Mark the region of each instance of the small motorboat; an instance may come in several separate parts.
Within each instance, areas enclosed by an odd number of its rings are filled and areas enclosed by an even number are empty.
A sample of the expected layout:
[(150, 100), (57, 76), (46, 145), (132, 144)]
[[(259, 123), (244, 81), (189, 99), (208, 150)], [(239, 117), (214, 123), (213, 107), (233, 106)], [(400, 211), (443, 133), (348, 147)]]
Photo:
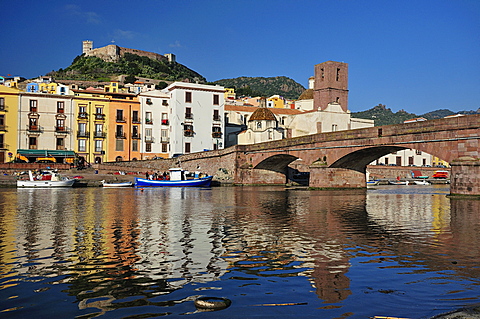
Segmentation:
[(72, 187), (76, 180), (66, 177), (62, 176), (56, 172), (52, 171), (47, 171), (48, 175), (44, 175), (39, 179), (34, 178), (32, 171), (28, 171), (29, 179), (27, 180), (17, 180), (17, 187), (22, 188), (28, 187), (29, 188), (42, 188), (65, 187)]
[(380, 180), (370, 180), (366, 182), (366, 185), (369, 186), (374, 186), (379, 185)]
[(431, 185), (431, 183), (427, 181), (423, 180), (421, 181), (415, 181), (413, 182), (417, 185)]
[(102, 180), (101, 183), (102, 186), (105, 187), (115, 188), (124, 187), (131, 187), (133, 186), (133, 182), (127, 182), (129, 181), (123, 182), (107, 182), (104, 180)]
[(389, 184), (394, 185), (409, 185), (409, 181), (393, 181), (389, 180), (389, 182), (388, 180)]
[(134, 183), (136, 187), (203, 187), (209, 187), (214, 176), (209, 176), (201, 174), (197, 172), (191, 173), (180, 168), (171, 168), (167, 179), (155, 180), (140, 178), (135, 178), (135, 183)]

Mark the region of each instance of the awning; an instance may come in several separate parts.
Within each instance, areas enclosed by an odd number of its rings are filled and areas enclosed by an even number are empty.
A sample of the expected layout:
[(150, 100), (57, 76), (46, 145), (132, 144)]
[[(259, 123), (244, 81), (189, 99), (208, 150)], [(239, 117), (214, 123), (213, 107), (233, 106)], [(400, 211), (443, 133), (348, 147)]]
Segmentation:
[(54, 150), (44, 150), (24, 149), (18, 149), (16, 153), (27, 157), (75, 157), (75, 153), (74, 151)]

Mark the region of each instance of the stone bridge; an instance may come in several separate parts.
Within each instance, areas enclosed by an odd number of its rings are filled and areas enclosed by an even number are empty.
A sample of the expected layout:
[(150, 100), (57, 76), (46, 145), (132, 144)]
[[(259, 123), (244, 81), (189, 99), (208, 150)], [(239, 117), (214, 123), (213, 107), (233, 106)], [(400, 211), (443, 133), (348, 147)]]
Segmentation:
[(366, 166), (373, 161), (387, 154), (404, 149), (414, 149), (431, 154), (451, 164), (451, 193), (461, 195), (480, 195), (480, 115), (470, 115), (426, 121), (327, 133), (323, 133), (250, 145), (239, 145), (226, 149), (185, 155), (176, 159), (183, 168), (202, 170), (214, 175), (218, 178), (226, 178), (235, 184), (286, 184), (289, 164), (299, 159), (310, 168), (309, 186), (317, 188), (356, 188), (365, 187), (365, 176)]

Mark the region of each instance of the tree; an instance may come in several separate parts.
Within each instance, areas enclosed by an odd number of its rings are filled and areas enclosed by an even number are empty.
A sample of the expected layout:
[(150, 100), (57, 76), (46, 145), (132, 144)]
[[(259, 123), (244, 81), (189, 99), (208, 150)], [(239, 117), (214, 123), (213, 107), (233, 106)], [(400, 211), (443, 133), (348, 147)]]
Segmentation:
[(139, 79), (135, 77), (136, 76), (132, 74), (125, 76), (124, 82), (125, 84), (130, 83), (134, 83)]

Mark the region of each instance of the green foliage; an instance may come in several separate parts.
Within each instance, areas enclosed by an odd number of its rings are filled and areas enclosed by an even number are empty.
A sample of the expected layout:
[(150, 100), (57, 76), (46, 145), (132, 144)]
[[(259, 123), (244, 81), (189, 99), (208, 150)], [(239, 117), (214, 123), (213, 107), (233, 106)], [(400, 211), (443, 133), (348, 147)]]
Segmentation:
[(125, 77), (124, 83), (126, 84), (129, 83), (133, 83), (131, 84), (136, 83), (134, 82), (138, 79), (133, 75), (129, 75)]
[(305, 89), (302, 85), (287, 77), (283, 76), (277, 77), (242, 77), (231, 79), (224, 79), (213, 82), (214, 83), (229, 88), (234, 88), (238, 97), (245, 96), (262, 96), (269, 97), (273, 95), (279, 95), (289, 99), (297, 99)]
[(387, 125), (394, 124), (400, 124), (407, 120), (418, 117), (418, 116), (412, 113), (408, 113), (403, 110), (393, 113), (390, 108), (386, 108), (385, 105), (380, 104), (367, 111), (357, 112), (352, 112), (352, 117), (358, 118), (371, 119), (375, 120), (375, 126)]
[(171, 81), (177, 81), (187, 79), (203, 83), (207, 81), (202, 75), (178, 63), (171, 63), (129, 53), (127, 53), (117, 62), (106, 62), (97, 57), (81, 55), (76, 57), (69, 67), (48, 73), (57, 79), (72, 80), (95, 80), (99, 78), (110, 78), (127, 73), (130, 77), (143, 77), (147, 78)]

